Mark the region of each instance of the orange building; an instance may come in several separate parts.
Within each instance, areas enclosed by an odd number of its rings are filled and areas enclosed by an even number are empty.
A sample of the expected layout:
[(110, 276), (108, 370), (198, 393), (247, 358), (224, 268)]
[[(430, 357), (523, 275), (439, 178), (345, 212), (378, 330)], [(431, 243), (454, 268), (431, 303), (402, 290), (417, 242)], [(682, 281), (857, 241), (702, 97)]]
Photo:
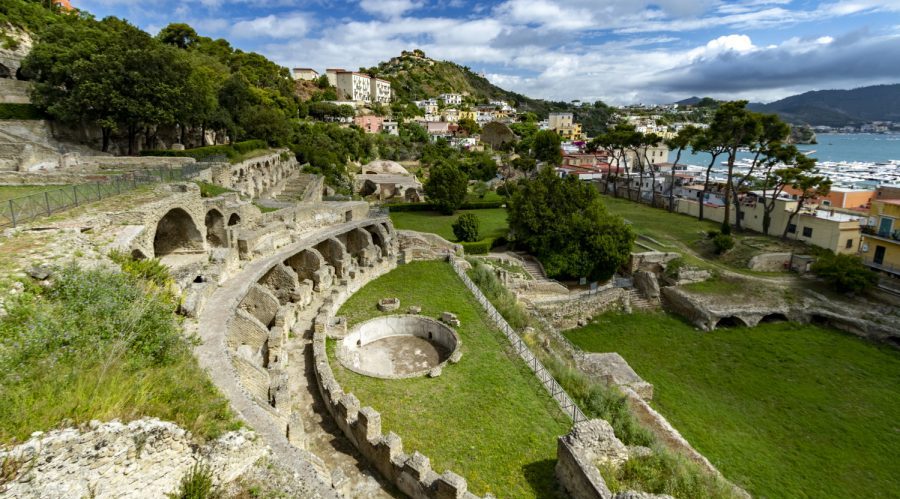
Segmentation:
[[(826, 208), (836, 208), (862, 210), (868, 210), (872, 200), (876, 198), (876, 192), (872, 190), (855, 189), (836, 187), (832, 187), (830, 193), (824, 197), (816, 200), (821, 207)], [(800, 191), (789, 186), (784, 189), (785, 194), (795, 197), (799, 195)]]
[(54, 5), (60, 8), (60, 10), (70, 12), (76, 10), (71, 4), (69, 0), (53, 0)]

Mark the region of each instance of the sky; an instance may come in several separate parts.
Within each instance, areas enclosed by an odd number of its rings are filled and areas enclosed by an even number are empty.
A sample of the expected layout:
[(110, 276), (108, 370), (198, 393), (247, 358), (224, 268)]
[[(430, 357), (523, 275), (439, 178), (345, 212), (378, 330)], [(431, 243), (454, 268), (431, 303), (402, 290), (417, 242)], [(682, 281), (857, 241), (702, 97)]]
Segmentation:
[(421, 48), (429, 57), (452, 61), (483, 73), (494, 84), (538, 99), (603, 101), (614, 105), (668, 103), (696, 95), (767, 102), (810, 90), (843, 89), (885, 83), (900, 83), (900, 0), (603, 0), (504, 0), (498, 1), (428, 0), (72, 0), (74, 6), (88, 10), (99, 18), (115, 14), (154, 34), (170, 22), (188, 22), (202, 35), (229, 40), (238, 49), (258, 52), (287, 67), (311, 67), (321, 72), (327, 67), (368, 68), (410, 49)]

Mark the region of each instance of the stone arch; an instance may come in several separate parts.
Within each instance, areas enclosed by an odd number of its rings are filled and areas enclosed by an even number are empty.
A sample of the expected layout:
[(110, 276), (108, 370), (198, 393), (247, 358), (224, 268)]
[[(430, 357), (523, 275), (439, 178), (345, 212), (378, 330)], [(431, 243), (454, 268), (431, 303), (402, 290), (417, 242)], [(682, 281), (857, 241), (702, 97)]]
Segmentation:
[(208, 211), (205, 217), (205, 224), (207, 231), (206, 239), (208, 244), (215, 247), (223, 247), (227, 246), (227, 234), (226, 234), (224, 217), (221, 212), (214, 208)]
[(744, 327), (749, 326), (744, 320), (737, 316), (728, 316), (719, 319), (716, 323), (715, 328), (716, 329), (723, 327), (727, 328), (736, 327)]
[(789, 319), (782, 313), (771, 313), (762, 317), (758, 324), (780, 322), (787, 322)]
[(144, 260), (147, 258), (145, 254), (139, 249), (133, 249), (131, 253), (131, 258), (134, 260)]
[(20, 66), (15, 73), (15, 79), (23, 81), (31, 81), (33, 76), (31, 72), (24, 69)]
[(371, 235), (374, 244), (381, 248), (383, 255), (387, 255), (389, 251), (389, 236), (381, 225), (376, 224), (374, 225), (366, 226), (365, 228)]
[(157, 223), (154, 239), (154, 256), (159, 257), (182, 251), (197, 251), (203, 249), (203, 237), (192, 217), (183, 208), (174, 208), (166, 213)]
[(5, 65), (1, 63), (0, 64), (0, 78), (13, 78), (13, 74), (10, 68)]
[(297, 274), (300, 280), (308, 279), (316, 283), (319, 281), (318, 276), (321, 270), (327, 267), (327, 262), (320, 252), (313, 248), (307, 248), (297, 253), (285, 260), (284, 264), (293, 269)]
[(324, 240), (316, 245), (315, 248), (335, 270), (336, 275), (341, 278), (347, 275), (351, 266), (351, 259), (344, 246), (340, 241), (334, 238), (330, 238)]
[(237, 225), (241, 223), (241, 218), (238, 213), (232, 213), (229, 218), (228, 223), (229, 227)]

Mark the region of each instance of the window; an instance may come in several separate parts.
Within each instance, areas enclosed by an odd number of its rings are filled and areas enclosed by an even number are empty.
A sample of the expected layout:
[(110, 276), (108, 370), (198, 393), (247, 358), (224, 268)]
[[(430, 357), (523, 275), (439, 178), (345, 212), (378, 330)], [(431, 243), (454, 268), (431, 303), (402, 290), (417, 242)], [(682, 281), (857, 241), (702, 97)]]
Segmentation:
[(795, 225), (797, 224), (789, 224), (788, 227), (788, 233), (796, 233), (797, 226)]
[(809, 227), (804, 227), (802, 231), (802, 235), (805, 237), (811, 237), (813, 232), (813, 229)]
[(846, 243), (846, 248), (849, 249), (853, 247), (853, 239), (848, 239)]

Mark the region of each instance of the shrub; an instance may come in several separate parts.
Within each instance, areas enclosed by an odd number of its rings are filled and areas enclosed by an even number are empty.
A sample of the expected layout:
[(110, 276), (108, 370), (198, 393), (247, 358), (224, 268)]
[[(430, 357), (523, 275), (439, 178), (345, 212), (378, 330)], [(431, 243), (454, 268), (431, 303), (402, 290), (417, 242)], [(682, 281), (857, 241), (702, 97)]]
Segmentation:
[(864, 265), (860, 258), (854, 255), (830, 253), (822, 256), (811, 266), (811, 270), (818, 276), (822, 278), (838, 291), (846, 293), (856, 293), (864, 291), (877, 283), (878, 279), (877, 274)]
[(479, 240), (479, 220), (477, 216), (471, 213), (466, 213), (459, 216), (457, 220), (452, 225), (452, 230), (458, 241), (465, 242), (474, 242)]
[(730, 224), (723, 222), (721, 226), (721, 234), (730, 235), (732, 230)]
[(713, 242), (715, 249), (716, 254), (723, 254), (733, 248), (735, 244), (734, 238), (730, 234), (720, 233), (713, 238)]
[(181, 480), (177, 491), (166, 495), (171, 499), (207, 499), (217, 496), (213, 486), (213, 476), (211, 468), (207, 465), (196, 462), (188, 473), (183, 476)]
[(237, 142), (232, 145), (235, 151), (240, 154), (244, 154), (253, 151), (253, 150), (266, 149), (268, 148), (268, 144), (263, 140), (246, 140), (248, 141)]
[(715, 230), (709, 230), (706, 232), (708, 240), (709, 239), (712, 239), (716, 237), (716, 236), (720, 234), (719, 231)]
[(474, 255), (487, 254), (493, 246), (493, 239), (489, 238), (481, 241), (473, 242), (464, 242), (460, 243), (463, 247), (465, 254)]
[(169, 285), (172, 281), (167, 267), (160, 263), (159, 259), (135, 259), (126, 253), (118, 251), (111, 251), (108, 256), (111, 260), (119, 265), (123, 272), (139, 279), (143, 279), (152, 282), (158, 286), (164, 287)]
[(683, 457), (662, 449), (656, 449), (652, 454), (630, 458), (617, 469), (607, 466), (600, 467), (601, 474), (612, 492), (637, 489), (654, 494), (665, 494), (682, 498), (716, 497), (728, 498), (737, 496), (726, 482), (703, 470), (696, 464)]

